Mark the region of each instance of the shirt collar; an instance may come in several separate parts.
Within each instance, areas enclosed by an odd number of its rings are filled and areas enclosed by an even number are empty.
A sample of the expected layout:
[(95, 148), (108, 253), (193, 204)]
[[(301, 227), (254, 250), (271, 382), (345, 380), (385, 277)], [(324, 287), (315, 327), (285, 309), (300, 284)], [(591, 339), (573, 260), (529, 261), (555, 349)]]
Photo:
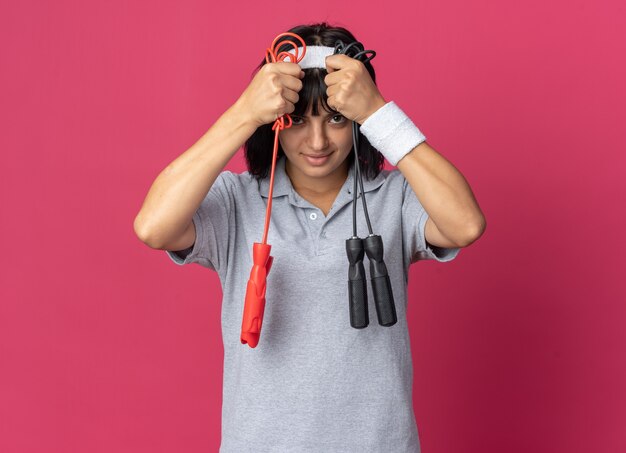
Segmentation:
[[(273, 198), (284, 196), (289, 196), (295, 199), (299, 198), (296, 194), (289, 177), (286, 173), (285, 168), (286, 157), (283, 155), (277, 159), (274, 177)], [(375, 179), (370, 180), (363, 176), (363, 188), (365, 192), (371, 191), (381, 186), (385, 180), (385, 176), (382, 170)], [(352, 194), (354, 179), (354, 165), (352, 165), (349, 170), (348, 176), (341, 189), (340, 193), (344, 193)], [(264, 198), (268, 198), (269, 190), (270, 174), (266, 177), (259, 181), (259, 189), (260, 193)], [(360, 195), (360, 189), (358, 191)]]

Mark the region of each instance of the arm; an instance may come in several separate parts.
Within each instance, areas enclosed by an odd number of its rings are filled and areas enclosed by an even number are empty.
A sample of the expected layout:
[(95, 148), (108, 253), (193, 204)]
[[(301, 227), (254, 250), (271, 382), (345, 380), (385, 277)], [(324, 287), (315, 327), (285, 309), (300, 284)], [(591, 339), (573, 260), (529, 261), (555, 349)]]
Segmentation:
[(461, 173), (448, 161), (424, 141), (417, 146), (397, 163), (397, 167), (402, 173), (429, 215), (425, 229), (425, 238), (429, 244), (441, 247), (466, 247), (480, 237), (486, 228), (486, 221), (474, 197), (470, 187)]
[(249, 119), (243, 106), (237, 100), (198, 141), (166, 167), (158, 176), (153, 183), (134, 222), (134, 230), (141, 241), (153, 248), (180, 250), (191, 246), (195, 239), (195, 230), (192, 223), (193, 215), (208, 192), (219, 174), (229, 161), (256, 129), (255, 123)]
[[(425, 226), (425, 240), (432, 245), (443, 247), (465, 247), (477, 239), (485, 229), (486, 222), (469, 186), (460, 172), (449, 162), (423, 140), (410, 152), (400, 159), (391, 161), (385, 153), (383, 143), (388, 137), (387, 124), (382, 125), (390, 114), (395, 120), (405, 115), (389, 104), (390, 109), (383, 109), (387, 103), (361, 62), (344, 55), (331, 55), (325, 59), (329, 74), (324, 78), (327, 85), (328, 104), (337, 110), (347, 118), (359, 123), (362, 127), (361, 131), (375, 148), (379, 149), (388, 160), (396, 165), (407, 181), (429, 216)], [(407, 139), (414, 139), (413, 135), (404, 125), (400, 142)], [(374, 123), (368, 123), (368, 118), (378, 116)], [(392, 149), (390, 155), (398, 151)], [(392, 127), (401, 127), (399, 123)]]
[(265, 64), (256, 74), (241, 96), (194, 145), (166, 167), (155, 180), (134, 222), (134, 228), (138, 237), (152, 248), (171, 250), (179, 250), (190, 247), (196, 237), (193, 217), (227, 163), (259, 126), (273, 121), (287, 113), (292, 113), (299, 98), (297, 93), (304, 86), (300, 79), (305, 74), (296, 63), (278, 62)]

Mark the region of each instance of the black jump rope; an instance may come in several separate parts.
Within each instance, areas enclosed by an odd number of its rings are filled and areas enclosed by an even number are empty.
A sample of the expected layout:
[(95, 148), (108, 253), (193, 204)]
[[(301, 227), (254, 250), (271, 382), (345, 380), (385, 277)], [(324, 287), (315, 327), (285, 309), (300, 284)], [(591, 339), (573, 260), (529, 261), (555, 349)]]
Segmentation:
[[(387, 327), (394, 325), (397, 321), (397, 317), (390, 279), (383, 257), (384, 253), (382, 237), (374, 234), (372, 228), (367, 208), (359, 158), (359, 124), (353, 120), (353, 138), (354, 158), (353, 217), (353, 236), (346, 240), (346, 250), (349, 262), (348, 280), (349, 284), (349, 305), (350, 323), (353, 328), (361, 329), (367, 327), (369, 323), (368, 301), (366, 277), (363, 259), (366, 253), (370, 263), (370, 279), (379, 325)], [(346, 46), (341, 40), (336, 40), (334, 54), (344, 54), (360, 61), (365, 64), (375, 57), (376, 52), (372, 50), (365, 50), (360, 42), (355, 41)], [(368, 228), (369, 235), (363, 239), (358, 237), (357, 232), (356, 207), (357, 203), (357, 179), (359, 185), (364, 214)]]

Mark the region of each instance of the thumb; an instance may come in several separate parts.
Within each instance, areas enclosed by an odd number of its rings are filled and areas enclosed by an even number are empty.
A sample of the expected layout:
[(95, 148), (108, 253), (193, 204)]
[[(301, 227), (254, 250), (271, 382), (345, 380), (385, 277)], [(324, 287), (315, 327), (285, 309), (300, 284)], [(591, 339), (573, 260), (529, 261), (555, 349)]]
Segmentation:
[(327, 56), (325, 60), (327, 71), (329, 73), (340, 70), (344, 68), (348, 67), (352, 64), (353, 60), (350, 56), (343, 54), (333, 54)]
[(329, 74), (338, 70), (342, 67), (341, 55), (335, 54), (331, 55), (328, 55), (325, 59), (325, 63), (326, 69)]

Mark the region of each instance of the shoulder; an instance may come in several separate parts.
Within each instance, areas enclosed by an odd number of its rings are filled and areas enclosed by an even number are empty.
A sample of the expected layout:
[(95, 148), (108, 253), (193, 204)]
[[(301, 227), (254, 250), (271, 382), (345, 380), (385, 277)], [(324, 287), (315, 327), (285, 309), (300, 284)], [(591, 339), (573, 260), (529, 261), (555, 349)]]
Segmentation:
[(389, 170), (383, 169), (377, 177), (372, 181), (374, 182), (379, 181), (376, 185), (380, 184), (380, 187), (385, 189), (385, 192), (390, 192), (400, 194), (406, 193), (408, 187), (410, 188), (406, 179), (402, 173), (397, 169)]
[(403, 180), (404, 178), (403, 174), (397, 169), (387, 170), (389, 169), (382, 169), (381, 174), (387, 183), (396, 183), (399, 181)]
[(229, 170), (224, 170), (217, 176), (214, 186), (219, 190), (225, 190), (234, 194), (251, 190), (258, 189), (258, 183), (255, 177), (247, 171), (240, 173), (236, 173)]

